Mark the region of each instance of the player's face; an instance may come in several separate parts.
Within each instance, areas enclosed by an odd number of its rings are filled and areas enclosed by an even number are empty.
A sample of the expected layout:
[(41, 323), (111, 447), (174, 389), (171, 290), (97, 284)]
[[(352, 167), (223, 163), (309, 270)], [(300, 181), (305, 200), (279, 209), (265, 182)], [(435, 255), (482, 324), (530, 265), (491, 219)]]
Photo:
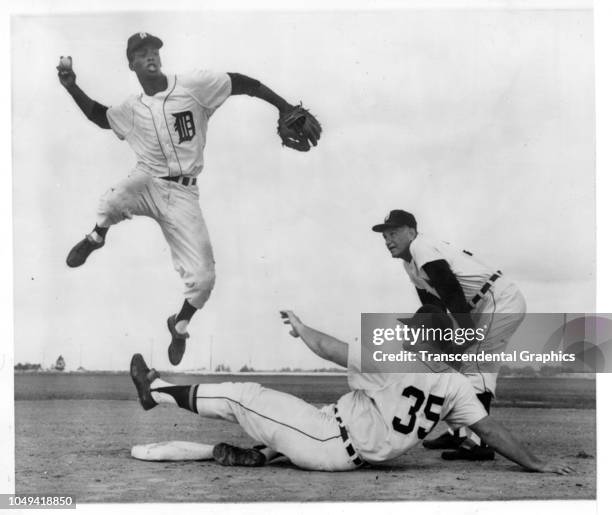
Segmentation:
[(159, 75), (161, 72), (161, 61), (159, 53), (159, 49), (150, 44), (146, 44), (136, 50), (132, 55), (132, 59), (130, 63), (130, 69), (134, 71), (139, 77), (151, 77)]
[(404, 226), (403, 227), (391, 228), (387, 229), (382, 233), (386, 246), (392, 257), (396, 258), (402, 256), (408, 249), (411, 242), (416, 235), (416, 231), (410, 227)]

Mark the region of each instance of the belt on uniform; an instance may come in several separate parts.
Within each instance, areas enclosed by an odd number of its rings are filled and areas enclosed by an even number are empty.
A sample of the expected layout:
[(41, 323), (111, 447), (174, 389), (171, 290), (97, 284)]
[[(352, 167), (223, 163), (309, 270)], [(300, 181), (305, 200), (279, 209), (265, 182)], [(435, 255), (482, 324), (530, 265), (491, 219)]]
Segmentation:
[(364, 461), (359, 457), (352, 444), (345, 426), (341, 418), (338, 413), (336, 405), (334, 408), (334, 415), (338, 423), (340, 430), (341, 437), (345, 445), (345, 448), (349, 457), (353, 462), (356, 466), (360, 466), (364, 464)]
[(484, 284), (478, 293), (473, 297), (469, 303), (473, 309), (476, 305), (484, 296), (489, 290), (497, 279), (502, 276), (502, 272), (498, 270), (498, 271), (493, 274), (489, 278)]
[(160, 177), (161, 179), (181, 184), (184, 186), (189, 186), (196, 185), (197, 181), (197, 177), (175, 176), (168, 176), (164, 177)]

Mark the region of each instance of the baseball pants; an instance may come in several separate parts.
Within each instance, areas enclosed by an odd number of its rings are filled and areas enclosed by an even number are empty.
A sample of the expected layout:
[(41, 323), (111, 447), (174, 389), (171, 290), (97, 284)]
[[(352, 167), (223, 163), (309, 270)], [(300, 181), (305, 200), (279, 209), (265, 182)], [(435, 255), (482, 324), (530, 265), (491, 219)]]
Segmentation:
[(199, 191), (197, 185), (187, 186), (155, 177), (144, 171), (135, 168), (125, 179), (109, 189), (100, 200), (97, 216), (97, 224), (101, 227), (109, 227), (133, 216), (146, 216), (155, 220), (159, 225), (170, 248), (173, 264), (184, 284), (184, 296), (194, 308), (202, 308), (209, 297), (215, 283), (215, 266), (213, 253), (208, 232), (199, 203)]
[[(485, 329), (486, 336), (483, 341), (474, 344), (466, 350), (465, 354), (476, 354), (482, 351), (489, 353), (495, 353), (504, 352), (511, 338), (524, 319), (526, 310), (526, 303), (522, 294), (515, 284), (502, 277), (496, 281), (476, 307), (472, 313), (476, 327)], [(500, 367), (500, 362), (488, 362), (484, 363), (472, 362), (465, 362), (461, 370), (469, 379), (477, 394), (487, 392), (495, 395), (497, 375)]]
[[(346, 449), (346, 444), (341, 435), (339, 425), (333, 414), (333, 404), (320, 409), (294, 396), (263, 387), (256, 383), (227, 383), (218, 384), (201, 384), (192, 386), (191, 404), (189, 408), (204, 417), (222, 419), (238, 423), (251, 438), (286, 456), (294, 464), (302, 469), (324, 471), (347, 471), (357, 468)], [(154, 399), (163, 402), (163, 396), (153, 391)]]

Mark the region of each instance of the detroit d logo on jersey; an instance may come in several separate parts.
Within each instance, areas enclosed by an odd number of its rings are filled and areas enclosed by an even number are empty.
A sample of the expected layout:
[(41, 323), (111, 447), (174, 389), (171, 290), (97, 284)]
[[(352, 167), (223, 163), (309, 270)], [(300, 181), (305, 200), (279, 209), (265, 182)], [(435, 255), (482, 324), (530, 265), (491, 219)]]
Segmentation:
[(195, 126), (193, 116), (191, 111), (185, 111), (178, 113), (173, 113), (172, 115), (175, 119), (174, 128), (179, 136), (179, 144), (183, 142), (192, 140), (195, 135)]

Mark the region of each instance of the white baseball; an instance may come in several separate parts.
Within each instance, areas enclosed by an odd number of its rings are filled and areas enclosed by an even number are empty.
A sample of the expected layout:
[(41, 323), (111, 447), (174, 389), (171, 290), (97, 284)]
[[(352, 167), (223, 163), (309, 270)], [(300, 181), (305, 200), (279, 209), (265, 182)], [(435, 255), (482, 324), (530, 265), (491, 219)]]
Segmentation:
[(60, 66), (64, 68), (70, 69), (72, 66), (72, 58), (69, 56), (61, 56), (60, 61)]

